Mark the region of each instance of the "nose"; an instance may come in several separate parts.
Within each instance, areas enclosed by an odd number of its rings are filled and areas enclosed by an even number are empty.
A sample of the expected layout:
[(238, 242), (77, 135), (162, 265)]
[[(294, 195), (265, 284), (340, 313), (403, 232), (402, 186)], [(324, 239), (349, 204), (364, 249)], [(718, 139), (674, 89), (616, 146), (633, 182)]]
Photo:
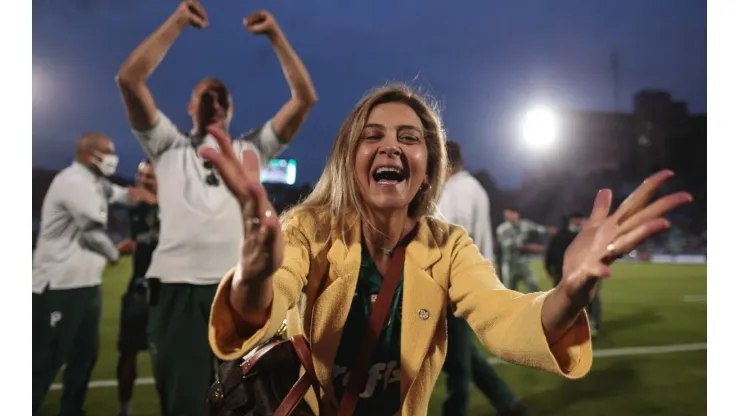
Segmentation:
[(396, 141), (392, 141), (394, 142), (387, 142), (382, 145), (379, 151), (380, 154), (384, 154), (387, 156), (400, 156), (402, 152)]

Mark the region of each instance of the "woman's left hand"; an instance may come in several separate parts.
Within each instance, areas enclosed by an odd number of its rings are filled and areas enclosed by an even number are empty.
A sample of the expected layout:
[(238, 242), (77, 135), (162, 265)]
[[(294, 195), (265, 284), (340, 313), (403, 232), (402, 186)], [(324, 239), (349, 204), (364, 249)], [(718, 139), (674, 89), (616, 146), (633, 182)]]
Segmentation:
[(653, 235), (669, 228), (671, 223), (663, 216), (675, 208), (692, 201), (692, 196), (685, 192), (677, 192), (661, 198), (649, 205), (649, 201), (656, 192), (674, 173), (668, 170), (664, 170), (651, 176), (626, 199), (613, 214), (609, 215), (612, 203), (612, 194), (610, 190), (602, 190), (597, 194), (589, 220), (565, 253), (562, 280), (556, 289), (568, 298), (568, 303), (571, 310), (579, 310), (588, 305), (595, 295), (598, 279), (611, 276), (609, 266), (614, 260), (631, 251), (642, 242)]

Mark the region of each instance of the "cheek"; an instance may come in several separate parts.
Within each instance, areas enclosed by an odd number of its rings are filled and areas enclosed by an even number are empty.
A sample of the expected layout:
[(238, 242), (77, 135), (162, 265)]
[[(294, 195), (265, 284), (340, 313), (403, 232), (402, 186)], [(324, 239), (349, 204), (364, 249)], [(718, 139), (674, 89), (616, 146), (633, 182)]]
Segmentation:
[(355, 156), (354, 165), (355, 174), (358, 179), (365, 178), (367, 177), (371, 159), (369, 150), (360, 147), (357, 151)]
[(427, 175), (427, 170), (428, 154), (425, 148), (423, 151), (419, 151), (415, 153), (409, 157), (409, 162), (412, 167), (413, 176), (412, 181), (415, 182), (421, 182)]

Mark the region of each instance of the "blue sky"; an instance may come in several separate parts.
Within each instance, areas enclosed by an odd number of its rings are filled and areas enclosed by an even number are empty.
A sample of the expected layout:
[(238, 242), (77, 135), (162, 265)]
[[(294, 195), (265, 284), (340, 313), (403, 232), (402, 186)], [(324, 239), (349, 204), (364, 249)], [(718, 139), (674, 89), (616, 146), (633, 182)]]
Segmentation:
[[(185, 106), (193, 85), (204, 76), (218, 76), (230, 86), (235, 98), (234, 133), (257, 126), (274, 113), (290, 94), (268, 40), (250, 35), (241, 25), (241, 17), (263, 8), (272, 12), (310, 71), (321, 100), (284, 156), (298, 160), (298, 182), (317, 180), (339, 125), (365, 91), (388, 81), (411, 81), (439, 99), (449, 136), (461, 143), (469, 169), (488, 169), (503, 187), (517, 187), (525, 167), (544, 156), (523, 153), (516, 130), (521, 113), (533, 104), (542, 103), (564, 108), (610, 110), (613, 106), (610, 65), (610, 50), (619, 50), (622, 84), (618, 109), (629, 112), (633, 93), (642, 88), (664, 89), (688, 103), (691, 112), (706, 113), (706, 2), (697, 0), (527, 0), (511, 1), (377, 0), (373, 1), (339, 0), (203, 0), (212, 24), (203, 31), (188, 30), (180, 37), (149, 83), (160, 108), (185, 130), (190, 128)], [(74, 142), (84, 131), (102, 131), (114, 138), (121, 160), (120, 173), (131, 176), (144, 153), (128, 129), (113, 77), (126, 56), (176, 8), (177, 0), (101, 0), (83, 9), (75, 8), (75, 0), (65, 2), (33, 0), (34, 117), (33, 122), (33, 166), (60, 169), (72, 160)]]

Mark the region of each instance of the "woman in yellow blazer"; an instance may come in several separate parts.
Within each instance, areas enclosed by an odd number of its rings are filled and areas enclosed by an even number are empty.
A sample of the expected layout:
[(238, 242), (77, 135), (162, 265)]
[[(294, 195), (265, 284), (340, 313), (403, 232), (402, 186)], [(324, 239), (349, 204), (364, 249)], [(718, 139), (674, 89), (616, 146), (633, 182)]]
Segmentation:
[[(506, 289), (463, 229), (433, 218), (446, 167), (445, 136), (439, 115), (424, 100), (404, 85), (379, 88), (362, 99), (340, 128), (325, 169), (312, 194), (282, 217), (282, 228), (259, 182), (259, 165), (253, 154), (233, 155), (226, 134), (212, 129), (224, 153), (204, 149), (201, 156), (213, 162), (243, 209), (244, 225), (243, 255), (235, 269), (222, 280), (211, 310), (209, 341), (218, 358), (234, 361), (276, 333), (287, 316), (291, 333), (304, 332), (310, 342), (316, 374), (321, 385), (321, 414), (336, 414), (347, 377), (367, 323), (367, 310), (377, 292), (378, 280), (388, 269), (390, 256), (401, 240), (408, 240), (402, 282), (396, 290), (397, 300), (383, 333), (354, 414), (391, 415), (426, 415), (429, 398), (443, 365), (446, 349), (445, 307), (450, 303), (456, 315), (465, 318), (485, 347), (503, 360), (552, 372), (567, 378), (581, 378), (591, 369), (592, 357), (589, 326), (583, 309), (593, 295), (596, 279), (609, 276), (608, 263), (651, 235), (668, 227), (665, 213), (692, 198), (684, 192), (671, 195), (647, 205), (653, 194), (672, 173), (666, 170), (651, 177), (610, 217), (611, 192), (607, 190), (598, 193), (588, 225), (567, 251), (561, 284), (550, 292), (523, 294)], [(302, 296), (306, 295), (304, 310), (297, 310)], [(318, 414), (314, 396), (307, 401)]]

